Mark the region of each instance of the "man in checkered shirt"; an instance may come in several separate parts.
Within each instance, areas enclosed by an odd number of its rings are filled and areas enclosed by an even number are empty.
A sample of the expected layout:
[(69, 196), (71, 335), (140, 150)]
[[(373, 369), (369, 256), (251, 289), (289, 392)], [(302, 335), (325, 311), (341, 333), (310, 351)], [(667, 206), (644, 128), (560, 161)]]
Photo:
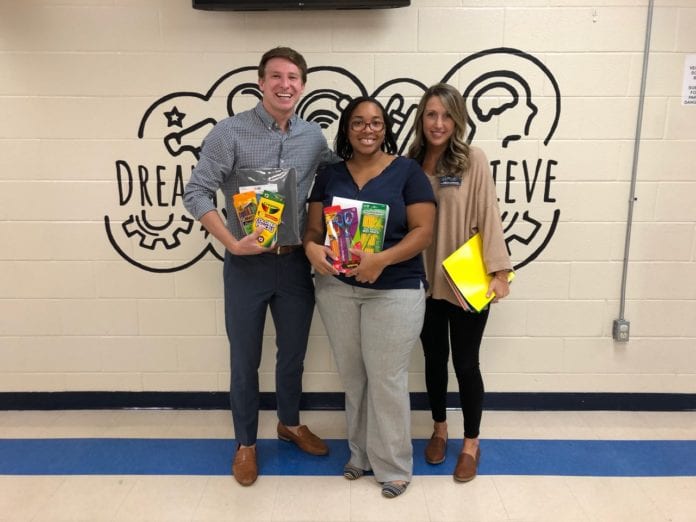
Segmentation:
[[(276, 391), (278, 414), (278, 438), (293, 442), (302, 450), (314, 455), (328, 455), (328, 446), (299, 421), (299, 413), (304, 359), (314, 307), (314, 289), (309, 264), (301, 244), (260, 247), (258, 240), (260, 229), (249, 235), (244, 235), (231, 207), (231, 199), (238, 186), (236, 175), (237, 169), (296, 168), (300, 230), (304, 229), (307, 195), (319, 164), (337, 161), (317, 124), (302, 120), (294, 111), (307, 83), (307, 65), (302, 55), (290, 48), (279, 47), (267, 51), (260, 60), (258, 85), (263, 95), (256, 107), (220, 121), (204, 140), (200, 158), (185, 189), (184, 202), (187, 209), (226, 248), (224, 268), (225, 318), (230, 347), (231, 367), (230, 399), (237, 447), (232, 467), (234, 478), (244, 486), (252, 485), (257, 478), (256, 445), (260, 397), (258, 377), (266, 312), (270, 306), (276, 332)], [(227, 225), (215, 206), (215, 193), (222, 190), (228, 211)]]

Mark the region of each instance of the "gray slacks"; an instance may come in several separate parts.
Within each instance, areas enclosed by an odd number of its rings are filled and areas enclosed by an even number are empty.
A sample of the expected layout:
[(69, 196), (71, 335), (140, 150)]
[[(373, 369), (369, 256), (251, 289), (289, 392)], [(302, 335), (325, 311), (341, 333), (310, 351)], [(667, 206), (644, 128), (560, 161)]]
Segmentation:
[(317, 304), (331, 344), (338, 371), (345, 391), (348, 438), (352, 464), (366, 470), (372, 469), (378, 482), (411, 479), (413, 463), (410, 423), (410, 403), (408, 387), (408, 370), (411, 354), (421, 330), (425, 308), (425, 293), (423, 289), (378, 290), (351, 286), (331, 276), (317, 275), (315, 279)]

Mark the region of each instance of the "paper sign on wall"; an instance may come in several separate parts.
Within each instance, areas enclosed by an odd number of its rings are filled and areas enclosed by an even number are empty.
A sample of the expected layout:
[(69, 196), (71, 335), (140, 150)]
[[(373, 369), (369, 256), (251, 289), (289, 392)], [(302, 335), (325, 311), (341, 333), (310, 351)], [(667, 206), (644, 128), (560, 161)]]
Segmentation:
[(682, 101), (682, 105), (696, 105), (696, 54), (687, 54), (685, 60)]

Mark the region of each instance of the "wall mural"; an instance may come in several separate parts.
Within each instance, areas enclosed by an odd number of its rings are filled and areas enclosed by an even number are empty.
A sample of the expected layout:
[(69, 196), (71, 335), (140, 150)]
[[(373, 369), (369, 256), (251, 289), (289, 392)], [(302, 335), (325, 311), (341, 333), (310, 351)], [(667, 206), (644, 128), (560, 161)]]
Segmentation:
[[(255, 64), (233, 70), (219, 78), (206, 93), (174, 92), (154, 101), (142, 116), (137, 133), (143, 147), (142, 156), (115, 160), (115, 173), (117, 184), (118, 211), (104, 217), (106, 233), (113, 248), (130, 264), (151, 272), (173, 272), (185, 269), (209, 254), (222, 260), (224, 252), (222, 246), (188, 215), (183, 206), (184, 185), (197, 161), (203, 139), (218, 120), (253, 107), (262, 98), (257, 83), (257, 68)], [(470, 119), (469, 139), (486, 150), (498, 192), (507, 245), (517, 270), (537, 258), (552, 239), (560, 218), (560, 210), (552, 193), (558, 162), (549, 158), (549, 145), (558, 125), (560, 114), (560, 90), (554, 77), (540, 60), (522, 51), (509, 48), (494, 48), (473, 54), (456, 63), (440, 81), (456, 86), (465, 85), (462, 93), (466, 100)], [(296, 110), (300, 116), (321, 126), (331, 143), (341, 111), (353, 97), (370, 94), (383, 102), (392, 119), (400, 153), (405, 153), (411, 137), (413, 120), (418, 102), (427, 85), (414, 78), (398, 78), (385, 82), (370, 93), (358, 77), (342, 67), (317, 66), (309, 69), (306, 91)], [(224, 205), (218, 201), (218, 207), (223, 213)]]

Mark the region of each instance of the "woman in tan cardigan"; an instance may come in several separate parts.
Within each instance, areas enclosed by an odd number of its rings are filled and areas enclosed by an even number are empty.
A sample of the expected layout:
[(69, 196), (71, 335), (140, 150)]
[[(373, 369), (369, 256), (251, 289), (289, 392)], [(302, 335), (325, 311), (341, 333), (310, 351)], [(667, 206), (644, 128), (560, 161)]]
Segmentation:
[(468, 482), (476, 476), (480, 455), (479, 436), (484, 390), (479, 364), (479, 349), (489, 312), (488, 307), (480, 313), (463, 309), (447, 282), (441, 265), (443, 260), (476, 233), (481, 232), (486, 269), (493, 277), (488, 291), (495, 293), (495, 301), (509, 295), (508, 274), (512, 267), (504, 239), (496, 193), (487, 158), (482, 150), (468, 145), (465, 140), (467, 121), (466, 107), (462, 95), (449, 84), (436, 84), (428, 89), (420, 101), (416, 116), (414, 141), (409, 150), (409, 156), (416, 159), (428, 176), (438, 203), (433, 241), (424, 254), (427, 279), (430, 285), (424, 324), (421, 335), (425, 358), (426, 385), (434, 422), (434, 431), (425, 451), (426, 462), (437, 465), (445, 460), (447, 439), (446, 404), (449, 353), (451, 344), (452, 358), (459, 387), (459, 392), (464, 421), (464, 442), (454, 472), (454, 480)]

